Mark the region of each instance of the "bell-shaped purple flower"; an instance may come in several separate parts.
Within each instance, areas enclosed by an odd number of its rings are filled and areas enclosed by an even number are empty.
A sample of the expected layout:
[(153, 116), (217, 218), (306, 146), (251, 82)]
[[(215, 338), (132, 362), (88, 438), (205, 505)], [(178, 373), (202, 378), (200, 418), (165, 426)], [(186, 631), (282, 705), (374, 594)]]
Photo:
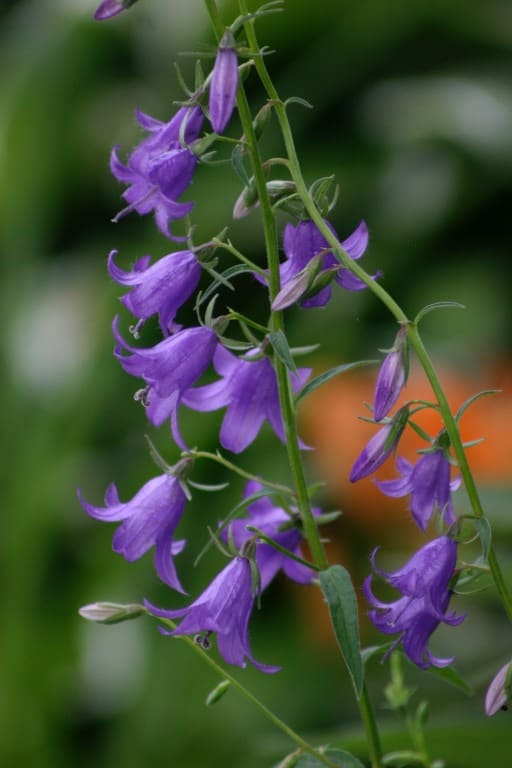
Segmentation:
[(162, 618), (174, 619), (184, 617), (177, 629), (170, 631), (163, 630), (164, 634), (175, 636), (184, 635), (196, 635), (198, 641), (207, 649), (210, 644), (210, 634), (216, 633), (219, 653), (227, 663), (244, 668), (247, 659), (262, 672), (271, 673), (279, 671), (279, 667), (261, 664), (255, 660), (250, 649), (248, 631), (248, 626), (254, 603), (253, 582), (250, 563), (247, 558), (238, 556), (232, 559), (228, 565), (218, 574), (202, 594), (190, 605), (182, 609), (168, 610), (157, 608), (146, 601), (146, 605), (151, 613)]
[(137, 0), (104, 0), (97, 9), (94, 15), (95, 20), (99, 21), (108, 19), (118, 14), (132, 6)]
[(113, 539), (113, 550), (131, 562), (143, 556), (151, 547), (155, 547), (155, 568), (162, 581), (177, 591), (184, 592), (177, 575), (173, 560), (173, 556), (181, 552), (185, 545), (185, 541), (174, 541), (174, 533), (185, 509), (186, 498), (178, 478), (167, 473), (152, 479), (141, 488), (130, 501), (124, 503), (120, 501), (115, 484), (111, 484), (107, 489), (105, 496), (105, 507), (97, 507), (86, 502), (79, 488), (78, 496), (83, 508), (91, 517), (107, 522), (123, 521), (115, 533)]
[(501, 709), (506, 709), (511, 697), (512, 673), (512, 662), (508, 661), (498, 672), (490, 684), (485, 697), (485, 711), (488, 716), (491, 716)]
[(455, 522), (455, 518), (451, 493), (459, 487), (461, 482), (460, 476), (452, 481), (450, 477), (450, 464), (443, 450), (440, 448), (429, 453), (423, 454), (415, 466), (401, 456), (397, 458), (397, 467), (402, 477), (395, 480), (381, 481), (376, 481), (377, 486), (386, 495), (392, 497), (401, 497), (411, 493), (410, 504), (410, 510), (418, 526), (424, 531), (428, 524), (433, 513), (437, 508), (445, 523), (450, 525)]
[(407, 406), (399, 410), (395, 415), (392, 420), (376, 433), (369, 441), (355, 461), (350, 473), (349, 478), (351, 482), (355, 482), (374, 473), (386, 460), (392, 452), (396, 449), (402, 433), (407, 423), (409, 414)]
[[(240, 518), (233, 521), (229, 524), (230, 534), (226, 528), (223, 532), (223, 537), (227, 542), (231, 536), (238, 551), (242, 548), (245, 542), (254, 537), (255, 533), (246, 529), (248, 525), (255, 526), (281, 546), (297, 556), (302, 558), (301, 544), (303, 536), (299, 528), (292, 525), (290, 515), (282, 508), (274, 505), (268, 497), (263, 497), (252, 502), (247, 507), (249, 518)], [(260, 593), (264, 590), (281, 570), (293, 581), (304, 584), (310, 584), (315, 575), (314, 571), (306, 566), (295, 561), (266, 543), (262, 542), (257, 544), (255, 559), (260, 575)], [(244, 494), (244, 499), (260, 491), (263, 486), (255, 481), (251, 481), (247, 484)], [(320, 514), (321, 510), (317, 508), (313, 510), (316, 515)]]
[(111, 153), (110, 168), (116, 179), (129, 186), (122, 196), (129, 205), (117, 214), (113, 221), (118, 220), (133, 210), (142, 215), (154, 212), (158, 228), (165, 236), (174, 239), (169, 230), (169, 221), (182, 218), (192, 210), (194, 203), (180, 203), (176, 201), (191, 183), (198, 158), (187, 146), (182, 146), (181, 141), (189, 142), (196, 138), (202, 125), (202, 114), (199, 107), (182, 107), (166, 125), (138, 111), (137, 117), (141, 126), (151, 133), (150, 137), (142, 141), (131, 154), (126, 165), (120, 161), (115, 147)]
[(230, 119), (235, 105), (239, 78), (237, 57), (233, 35), (230, 29), (227, 29), (224, 34), (220, 43), (212, 74), (209, 96), (209, 109), (212, 126), (216, 133), (222, 133)]
[[(269, 359), (265, 357), (255, 360), (238, 358), (219, 344), (213, 358), (213, 364), (222, 379), (211, 384), (188, 390), (183, 398), (183, 403), (196, 411), (212, 411), (227, 406), (220, 433), (220, 441), (223, 447), (235, 453), (240, 453), (253, 442), (266, 419), (276, 434), (284, 443), (285, 437), (275, 371)], [(310, 373), (310, 369), (300, 368), (292, 377), (292, 388), (295, 393), (304, 385)]]
[[(289, 223), (285, 228), (283, 240), (284, 252), (287, 260), (280, 266), (281, 290), (276, 299), (280, 307), (289, 306), (294, 300), (294, 294), (291, 302), (287, 297), (286, 304), (283, 304), (282, 294), (288, 282), (304, 271), (315, 257), (320, 256), (322, 261), (320, 272), (332, 271), (336, 282), (342, 287), (351, 291), (361, 291), (367, 286), (349, 271), (341, 266), (333, 254), (329, 244), (312, 220), (300, 221), (295, 227)], [(368, 230), (365, 222), (361, 221), (355, 231), (345, 240), (340, 244), (352, 259), (357, 260), (364, 254), (368, 243)], [(304, 299), (299, 303), (305, 308), (323, 306), (328, 302), (331, 296), (331, 286), (327, 285), (310, 297)], [(335, 231), (330, 222), (325, 222), (336, 237)], [(381, 273), (377, 273), (372, 278), (376, 279)]]
[(115, 250), (110, 253), (108, 261), (108, 269), (112, 278), (122, 285), (131, 286), (132, 290), (120, 299), (133, 315), (143, 322), (153, 315), (158, 313), (163, 335), (168, 335), (177, 311), (195, 291), (201, 275), (201, 267), (193, 252), (187, 250), (168, 254), (150, 266), (150, 257), (146, 256), (136, 262), (131, 272), (122, 271), (114, 262)]
[(433, 656), (428, 648), (428, 642), (433, 632), (441, 622), (455, 626), (464, 620), (464, 616), (457, 616), (453, 613), (447, 613), (448, 606), (452, 593), (449, 586), (455, 570), (457, 554), (457, 545), (453, 539), (443, 536), (430, 542), (419, 550), (404, 567), (394, 572), (388, 573), (379, 570), (375, 565), (375, 550), (372, 556), (372, 563), (377, 573), (393, 587), (402, 593), (402, 597), (391, 603), (385, 603), (377, 599), (371, 589), (371, 575), (366, 579), (364, 585), (365, 596), (373, 608), (368, 614), (378, 630), (387, 635), (399, 635), (388, 654), (401, 642), (406, 655), (419, 667), (424, 668), (431, 666), (443, 667), (452, 663), (453, 658), (441, 658)]
[(402, 327), (396, 337), (393, 347), (386, 356), (379, 371), (376, 385), (374, 401), (374, 418), (377, 422), (382, 420), (389, 412), (397, 400), (407, 380), (408, 368), (408, 351), (406, 329)]
[[(146, 407), (146, 415), (152, 424), (159, 427), (167, 418), (171, 418), (171, 425), (174, 438), (179, 446), (187, 449), (180, 434), (177, 419), (177, 410), (186, 393), (209, 366), (217, 346), (217, 336), (211, 328), (201, 326), (182, 330), (158, 343), (153, 348), (139, 349), (131, 347), (119, 334), (116, 317), (113, 326), (114, 335), (118, 343), (114, 353), (126, 372), (145, 380), (146, 386), (139, 397)], [(124, 355), (122, 349), (128, 350), (132, 354)]]

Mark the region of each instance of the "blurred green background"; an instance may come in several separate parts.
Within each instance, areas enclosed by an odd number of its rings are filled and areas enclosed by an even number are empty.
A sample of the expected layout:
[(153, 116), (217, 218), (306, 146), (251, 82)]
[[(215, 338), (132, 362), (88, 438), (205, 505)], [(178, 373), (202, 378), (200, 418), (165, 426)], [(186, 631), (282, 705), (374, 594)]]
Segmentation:
[[(160, 637), (149, 620), (113, 627), (92, 626), (77, 617), (78, 606), (97, 600), (137, 601), (146, 596), (164, 606), (178, 605), (153, 574), (151, 555), (132, 565), (111, 553), (112, 527), (89, 520), (75, 499), (78, 485), (90, 501), (99, 504), (106, 485), (114, 479), (126, 500), (155, 472), (142, 435), (149, 430), (141, 409), (131, 398), (136, 385), (112, 359), (111, 318), (120, 311), (119, 290), (106, 276), (106, 253), (116, 247), (126, 267), (146, 252), (158, 257), (171, 250), (148, 218), (130, 217), (112, 226), (121, 190), (107, 169), (112, 144), (128, 149), (141, 137), (134, 118), (135, 107), (166, 121), (180, 95), (173, 66), (180, 53), (212, 41), (201, 0), (143, 0), (129, 12), (105, 24), (93, 23), (94, 0), (5, 0), (0, 6), (0, 294), (5, 316), (2, 337), (2, 535), (0, 539), (1, 606), (0, 763), (5, 766), (53, 768), (164, 766), (250, 768), (274, 764), (293, 747), (233, 691), (211, 710), (203, 702), (216, 680), (181, 643)], [(340, 185), (340, 200), (332, 220), (343, 238), (365, 217), (372, 239), (365, 263), (371, 271), (382, 267), (385, 285), (412, 314), (430, 301), (449, 299), (464, 303), (469, 311), (434, 315), (424, 324), (429, 345), (450, 383), (456, 406), (475, 389), (503, 387), (497, 406), (475, 406), (474, 428), (489, 439), (474, 459), (508, 579), (511, 575), (510, 459), (512, 307), (510, 300), (510, 213), (512, 194), (512, 5), (509, 1), (414, 0), (289, 0), (285, 12), (260, 22), (259, 39), (276, 52), (267, 60), (282, 96), (301, 96), (316, 109), (292, 108), (293, 125), (308, 181), (334, 172)], [(324, 607), (316, 592), (279, 582), (269, 590), (251, 624), (255, 657), (284, 666), (281, 674), (268, 678), (251, 668), (238, 675), (295, 728), (314, 739), (361, 750), (360, 728), (346, 673), (329, 635)], [(461, 627), (437, 633), (433, 648), (443, 654), (456, 653), (459, 671), (475, 686), (473, 698), (408, 667), (409, 682), (433, 701), (428, 745), (453, 768), (508, 767), (510, 720), (503, 712), (490, 722), (482, 713), (484, 686), (510, 655), (511, 633), (490, 590), (456, 603), (469, 616)], [(368, 551), (382, 541), (400, 563), (419, 541), (402, 507), (392, 523), (376, 509), (369, 482), (359, 493), (346, 487), (346, 470), (363, 444), (350, 429), (371, 391), (371, 376), (339, 382), (305, 411), (304, 432), (319, 453), (308, 457), (312, 478), (325, 471), (331, 482), (322, 499), (328, 509), (341, 506), (347, 514), (332, 530), (332, 553), (352, 569), (358, 590), (368, 569)], [(292, 340), (323, 345), (309, 363), (318, 367), (369, 356), (392, 343), (394, 325), (370, 296), (337, 293), (325, 311), (289, 313)], [(238, 499), (242, 488), (235, 480), (224, 495), (196, 494), (182, 526), (194, 552), (181, 558), (180, 574), (194, 596), (221, 562), (212, 556), (195, 570), (191, 563), (206, 539), (206, 524), (215, 525)], [(229, 220), (239, 184), (227, 166), (201, 168), (192, 189), (201, 240), (219, 232)], [(266, 430), (240, 462), (275, 478), (287, 476), (284, 454)], [(187, 412), (181, 420), (190, 443), (215, 450), (221, 413), (200, 418)], [(229, 226), (232, 240), (255, 259), (262, 256), (257, 214)], [(389, 745), (395, 747), (400, 724), (386, 711), (382, 693), (386, 670), (375, 662), (375, 697)], [(242, 278), (236, 301), (257, 311), (262, 289)], [(178, 457), (163, 428), (150, 434), (170, 463)], [(215, 483), (226, 478), (216, 467), (200, 466), (195, 479)], [(273, 129), (264, 141), (268, 153), (282, 151)], [(249, 79), (249, 95), (259, 107), (263, 94)], [(363, 642), (378, 641), (363, 617)], [(190, 76), (194, 59), (185, 58), (180, 65)], [(351, 423), (337, 421), (348, 404)]]

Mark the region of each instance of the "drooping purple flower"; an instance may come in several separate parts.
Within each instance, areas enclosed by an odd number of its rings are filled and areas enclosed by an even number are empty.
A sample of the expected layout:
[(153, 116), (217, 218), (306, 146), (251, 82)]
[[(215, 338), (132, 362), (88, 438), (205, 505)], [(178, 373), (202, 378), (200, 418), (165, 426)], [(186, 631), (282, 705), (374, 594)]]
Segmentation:
[(83, 497), (79, 488), (78, 497), (84, 509), (91, 517), (107, 522), (123, 521), (115, 533), (113, 539), (113, 550), (131, 562), (143, 556), (151, 547), (155, 547), (155, 568), (162, 581), (177, 591), (184, 592), (177, 575), (173, 560), (174, 556), (183, 550), (186, 541), (174, 541), (174, 533), (184, 511), (186, 498), (178, 478), (167, 473), (149, 480), (130, 501), (124, 503), (120, 501), (116, 486), (112, 483), (107, 489), (105, 496), (105, 507), (97, 507), (88, 503)]
[(378, 569), (375, 564), (375, 550), (372, 556), (372, 563), (375, 571), (393, 587), (402, 593), (402, 597), (391, 603), (384, 603), (376, 598), (371, 588), (371, 575), (364, 582), (365, 597), (374, 608), (368, 614), (378, 630), (387, 635), (399, 635), (387, 655), (401, 642), (406, 655), (419, 667), (424, 668), (431, 666), (443, 667), (452, 663), (453, 658), (441, 658), (433, 656), (428, 647), (430, 636), (441, 622), (454, 626), (462, 622), (465, 617), (446, 612), (452, 593), (449, 587), (455, 569), (457, 554), (457, 545), (453, 539), (443, 536), (430, 542), (418, 550), (404, 567), (394, 572), (386, 573)]
[[(170, 418), (174, 438), (179, 446), (186, 449), (178, 427), (177, 410), (187, 391), (205, 371), (212, 360), (217, 344), (216, 333), (210, 328), (202, 326), (184, 329), (168, 337), (151, 348), (138, 349), (130, 346), (119, 334), (116, 317), (113, 324), (113, 332), (119, 346), (113, 352), (127, 373), (144, 379), (147, 385), (139, 397), (146, 407), (146, 414), (150, 422), (159, 427), (166, 419)], [(132, 354), (124, 355), (122, 349), (128, 350)]]
[(460, 476), (452, 481), (450, 477), (450, 464), (443, 450), (440, 448), (432, 452), (423, 454), (416, 464), (414, 465), (402, 457), (397, 457), (397, 467), (402, 477), (394, 480), (382, 481), (376, 481), (377, 486), (384, 494), (391, 497), (401, 497), (411, 493), (410, 510), (418, 526), (424, 531), (428, 524), (433, 513), (437, 509), (446, 523), (450, 525), (455, 522), (455, 518), (451, 493), (459, 487), (461, 482)]
[(178, 628), (172, 631), (163, 630), (164, 634), (175, 636), (184, 635), (196, 635), (199, 642), (207, 649), (210, 644), (210, 634), (216, 633), (219, 653), (227, 663), (245, 668), (247, 659), (262, 672), (271, 673), (279, 671), (279, 667), (265, 665), (255, 660), (250, 649), (248, 631), (248, 625), (254, 602), (254, 596), (250, 562), (245, 557), (237, 556), (218, 574), (202, 594), (190, 605), (182, 609), (168, 610), (157, 608), (146, 601), (146, 607), (157, 617), (173, 619), (184, 617)]
[(498, 672), (490, 684), (485, 696), (485, 711), (488, 716), (491, 716), (501, 709), (506, 709), (511, 697), (511, 668), (512, 662), (508, 661)]
[(201, 267), (193, 252), (187, 250), (168, 254), (150, 266), (150, 257), (146, 256), (136, 262), (131, 272), (122, 271), (114, 262), (115, 250), (110, 253), (108, 261), (108, 270), (112, 278), (121, 285), (132, 286), (132, 290), (120, 299), (133, 315), (143, 321), (158, 313), (163, 335), (168, 335), (177, 311), (195, 291), (201, 275)]
[[(220, 441), (223, 447), (235, 453), (240, 453), (252, 443), (258, 434), (263, 422), (267, 420), (278, 437), (284, 442), (285, 438), (283, 421), (281, 412), (275, 371), (269, 359), (265, 357), (255, 360), (238, 358), (219, 344), (213, 358), (213, 363), (216, 370), (222, 378), (214, 383), (188, 390), (183, 398), (183, 403), (196, 411), (212, 411), (227, 406), (220, 433)], [(292, 377), (292, 388), (295, 393), (305, 384), (311, 369), (300, 368)]]
[(393, 347), (386, 356), (380, 368), (377, 380), (374, 399), (374, 419), (378, 422), (386, 416), (397, 400), (406, 382), (408, 369), (408, 363), (407, 359), (408, 353), (406, 329), (402, 327), (396, 337)]
[(137, 0), (104, 0), (97, 9), (94, 15), (95, 20), (99, 21), (108, 19), (118, 14), (132, 6)]
[[(365, 289), (366, 285), (346, 268), (342, 267), (333, 254), (330, 245), (312, 220), (301, 221), (295, 226), (289, 223), (285, 227), (283, 244), (286, 261), (280, 266), (281, 290), (276, 299), (281, 309), (292, 304), (295, 300), (294, 294), (283, 303), (281, 295), (289, 282), (305, 270), (315, 257), (321, 256), (320, 273), (332, 272), (337, 283), (346, 290), (357, 291)], [(361, 221), (355, 231), (345, 240), (341, 244), (343, 248), (352, 259), (357, 260), (364, 254), (368, 243), (368, 230), (365, 222)], [(323, 306), (328, 302), (331, 296), (331, 286), (327, 285), (310, 297), (304, 299), (299, 303), (305, 308)], [(336, 233), (330, 222), (325, 223), (336, 237)], [(381, 274), (379, 272), (372, 276), (374, 280)]]
[(350, 473), (349, 478), (351, 482), (355, 482), (375, 472), (386, 460), (392, 452), (396, 449), (402, 433), (407, 423), (409, 414), (407, 407), (402, 407), (395, 415), (392, 420), (388, 423), (373, 436), (359, 455), (355, 461)]
[(126, 165), (119, 160), (116, 146), (112, 151), (110, 163), (111, 170), (116, 179), (130, 186), (122, 195), (128, 205), (113, 218), (115, 222), (133, 210), (142, 215), (154, 212), (158, 228), (165, 236), (174, 239), (169, 230), (169, 222), (184, 217), (192, 210), (194, 203), (181, 203), (177, 201), (192, 181), (197, 161), (196, 155), (186, 146), (182, 146), (182, 141), (187, 144), (196, 138), (201, 128), (203, 117), (199, 107), (182, 107), (168, 123), (163, 123), (140, 112), (137, 113), (137, 118), (142, 127), (151, 133), (150, 137), (142, 141), (130, 155)]
[[(228, 541), (231, 536), (238, 550), (256, 534), (246, 529), (248, 525), (255, 526), (281, 546), (296, 555), (302, 558), (301, 543), (303, 539), (302, 533), (297, 526), (290, 526), (291, 518), (283, 508), (274, 505), (270, 499), (265, 496), (252, 502), (246, 507), (249, 518), (239, 518), (229, 523), (230, 535), (227, 528), (223, 532), (223, 538)], [(310, 584), (315, 575), (314, 571), (306, 566), (291, 559), (268, 544), (263, 542), (257, 544), (255, 559), (260, 573), (260, 592), (264, 590), (281, 570), (293, 581), (304, 584)], [(255, 481), (250, 481), (245, 488), (244, 499), (260, 491), (263, 486)], [(320, 509), (314, 508), (314, 514), (320, 514)], [(286, 530), (280, 530), (284, 525)]]
[(209, 109), (212, 126), (216, 133), (222, 133), (230, 119), (235, 105), (239, 78), (237, 57), (233, 35), (230, 29), (226, 30), (220, 42), (212, 74), (209, 96)]

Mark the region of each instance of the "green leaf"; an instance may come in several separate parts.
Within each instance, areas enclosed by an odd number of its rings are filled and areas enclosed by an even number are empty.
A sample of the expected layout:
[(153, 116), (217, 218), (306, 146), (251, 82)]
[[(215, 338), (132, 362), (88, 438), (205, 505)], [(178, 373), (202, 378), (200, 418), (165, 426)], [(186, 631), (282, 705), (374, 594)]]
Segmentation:
[(209, 693), (206, 699), (206, 705), (210, 706), (218, 702), (225, 694), (229, 688), (231, 684), (229, 680), (223, 680)]
[(359, 640), (358, 611), (356, 596), (348, 571), (342, 565), (335, 565), (319, 574), (320, 585), (328, 606), (332, 624), (337, 641), (351, 677), (357, 697), (360, 698), (364, 682), (364, 672)]
[[(321, 753), (330, 760), (331, 763), (340, 768), (365, 768), (362, 762), (357, 758), (348, 752), (337, 749), (327, 749)], [(295, 768), (325, 768), (325, 763), (321, 762), (318, 758), (310, 754), (303, 753), (294, 764)]]
[(358, 367), (369, 365), (377, 364), (379, 360), (363, 360), (334, 367), (326, 371), (313, 379), (304, 386), (296, 396), (296, 402), (298, 402), (316, 389), (324, 384), (331, 379), (340, 374)]
[(418, 324), (421, 319), (426, 315), (431, 312), (440, 309), (466, 309), (466, 307), (458, 302), (450, 301), (440, 301), (428, 305), (422, 308), (418, 313), (414, 321), (415, 324)]
[(285, 334), (280, 330), (269, 333), (269, 339), (272, 346), (279, 359), (291, 372), (296, 373), (297, 371)]

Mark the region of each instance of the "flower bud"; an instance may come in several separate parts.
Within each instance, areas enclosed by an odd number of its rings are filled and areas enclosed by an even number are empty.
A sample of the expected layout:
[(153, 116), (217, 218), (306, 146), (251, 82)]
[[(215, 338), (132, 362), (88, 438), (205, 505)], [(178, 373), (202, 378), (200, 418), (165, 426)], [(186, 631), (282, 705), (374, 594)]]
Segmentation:
[(499, 710), (505, 708), (510, 699), (512, 680), (512, 662), (509, 661), (500, 669), (490, 684), (485, 697), (485, 711), (488, 716), (492, 716)]
[(397, 412), (393, 419), (372, 437), (354, 463), (349, 477), (351, 482), (355, 482), (375, 472), (385, 461), (397, 446), (403, 431), (407, 423), (409, 414), (408, 408), (404, 407)]
[(212, 127), (217, 134), (222, 133), (232, 114), (235, 103), (239, 79), (237, 56), (235, 49), (235, 42), (231, 30), (227, 29), (221, 39), (212, 74), (209, 98), (209, 108)]
[(382, 420), (392, 408), (399, 396), (407, 380), (408, 366), (408, 350), (406, 330), (403, 326), (397, 334), (393, 347), (386, 356), (379, 371), (376, 385), (374, 401), (374, 417), (377, 422)]
[(80, 608), (78, 613), (85, 619), (99, 623), (108, 624), (113, 624), (137, 618), (147, 612), (145, 606), (140, 604), (119, 604), (107, 602), (96, 602), (98, 603), (89, 604)]
[(108, 19), (118, 14), (127, 9), (137, 1), (135, 0), (104, 0), (97, 9), (94, 15), (95, 20), (99, 21)]

